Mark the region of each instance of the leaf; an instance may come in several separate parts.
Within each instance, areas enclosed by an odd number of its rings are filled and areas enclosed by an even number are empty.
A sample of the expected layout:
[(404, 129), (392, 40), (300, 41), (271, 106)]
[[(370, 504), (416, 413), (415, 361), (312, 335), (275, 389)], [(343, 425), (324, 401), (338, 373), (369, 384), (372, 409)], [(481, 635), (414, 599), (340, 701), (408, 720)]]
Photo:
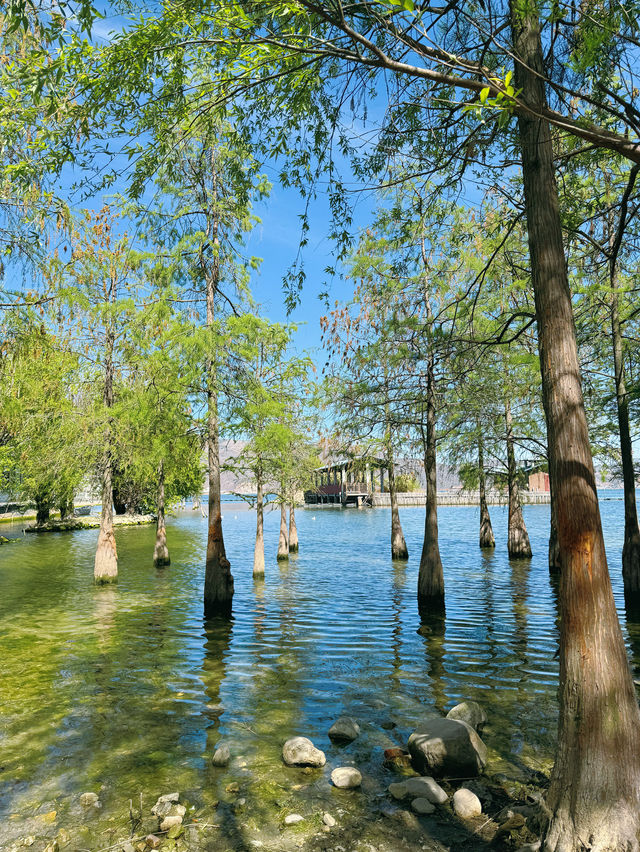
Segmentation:
[(485, 104), (488, 96), (490, 92), (490, 87), (486, 87), (481, 90), (480, 95), (480, 100), (482, 104)]

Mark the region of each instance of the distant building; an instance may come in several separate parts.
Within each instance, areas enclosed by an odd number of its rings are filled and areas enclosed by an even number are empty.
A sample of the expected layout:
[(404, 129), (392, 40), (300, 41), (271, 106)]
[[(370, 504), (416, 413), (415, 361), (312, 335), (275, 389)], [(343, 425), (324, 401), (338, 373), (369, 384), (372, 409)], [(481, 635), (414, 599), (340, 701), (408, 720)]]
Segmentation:
[(528, 489), (532, 492), (541, 492), (550, 493), (550, 487), (549, 474), (542, 471), (536, 471), (538, 472), (531, 473), (528, 478)]

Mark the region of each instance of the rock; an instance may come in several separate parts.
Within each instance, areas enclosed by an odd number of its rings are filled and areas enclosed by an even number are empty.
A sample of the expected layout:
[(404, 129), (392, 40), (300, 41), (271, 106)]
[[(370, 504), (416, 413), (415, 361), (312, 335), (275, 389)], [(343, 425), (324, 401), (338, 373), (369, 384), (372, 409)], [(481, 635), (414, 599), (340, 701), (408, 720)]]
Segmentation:
[(122, 852), (136, 852), (135, 848), (131, 842), (127, 841), (122, 846)]
[(351, 717), (340, 717), (332, 726), (329, 730), (328, 735), (333, 741), (344, 742), (351, 742), (355, 740), (360, 733), (360, 728), (357, 722)]
[(53, 841), (46, 845), (44, 848), (43, 852), (59, 852), (59, 845), (57, 840), (53, 840)]
[(170, 814), (173, 808), (172, 802), (168, 801), (162, 801), (164, 802), (157, 801), (152, 810), (152, 814), (156, 815), (158, 818), (162, 818)]
[(85, 807), (99, 807), (99, 798), (97, 794), (92, 792), (84, 792), (80, 797), (80, 803)]
[(293, 825), (304, 821), (304, 817), (302, 815), (293, 813), (295, 814), (289, 814), (285, 817), (284, 822), (287, 825)]
[(392, 730), (396, 728), (396, 724), (393, 720), (387, 719), (389, 720), (384, 720), (381, 724), (381, 728), (385, 730)]
[(431, 803), (441, 805), (448, 801), (448, 795), (432, 777), (421, 777), (419, 778), (412, 778), (408, 779), (404, 782), (409, 795), (425, 798)]
[(432, 802), (425, 798), (420, 797), (415, 799), (411, 802), (411, 806), (415, 813), (424, 815), (433, 813), (435, 811), (435, 807)]
[(212, 758), (212, 765), (218, 767), (227, 767), (230, 761), (231, 756), (229, 747), (225, 744), (223, 744), (216, 749)]
[(404, 827), (412, 831), (421, 832), (421, 826), (416, 816), (410, 812), (405, 810), (397, 810), (394, 814), (394, 819), (398, 820)]
[(339, 788), (351, 788), (360, 787), (362, 780), (362, 775), (355, 767), (340, 767), (333, 770), (331, 774), (332, 783)]
[(321, 750), (317, 749), (309, 739), (304, 737), (292, 737), (284, 743), (282, 753), (284, 762), (288, 765), (311, 766), (319, 767), (325, 765), (326, 761), (325, 755)]
[(179, 792), (173, 792), (164, 794), (158, 798), (157, 802), (162, 802), (179, 803), (179, 796), (180, 796)]
[(456, 815), (462, 819), (466, 820), (478, 816), (482, 813), (482, 807), (479, 798), (470, 790), (462, 788), (455, 792), (453, 799), (453, 808)]
[(171, 827), (167, 833), (167, 839), (175, 839), (182, 835), (184, 829), (182, 825), (175, 825)]
[(447, 714), (447, 718), (465, 722), (477, 731), (481, 731), (487, 721), (487, 716), (481, 705), (474, 701), (464, 701), (451, 708)]
[(323, 822), (325, 826), (332, 827), (336, 826), (336, 820), (332, 815), (328, 813), (323, 813)]
[(164, 832), (168, 831), (172, 827), (181, 825), (183, 820), (182, 816), (176, 815), (170, 815), (165, 817), (162, 821), (160, 825), (160, 830)]
[(34, 836), (30, 835), (30, 836), (25, 837), (22, 841), (21, 845), (24, 846), (28, 847), (32, 846), (35, 842), (36, 838)]
[(171, 815), (177, 815), (183, 818), (186, 814), (187, 810), (185, 806), (178, 804), (172, 807)]
[(405, 782), (397, 782), (389, 785), (388, 790), (389, 794), (396, 800), (400, 800), (404, 798), (408, 795), (408, 791)]
[(61, 846), (65, 846), (69, 844), (71, 840), (71, 835), (66, 829), (62, 828), (58, 831), (57, 840)]
[(238, 783), (236, 782), (231, 782), (225, 787), (225, 791), (230, 794), (238, 794), (240, 789)]
[(408, 745), (414, 767), (420, 772), (438, 777), (447, 776), (468, 777), (480, 774), (486, 765), (487, 757), (486, 747), (474, 729), (463, 721), (444, 718), (432, 718), (421, 725), (410, 735)]
[(154, 849), (159, 848), (161, 841), (156, 835), (150, 834), (145, 838), (145, 843), (147, 847)]

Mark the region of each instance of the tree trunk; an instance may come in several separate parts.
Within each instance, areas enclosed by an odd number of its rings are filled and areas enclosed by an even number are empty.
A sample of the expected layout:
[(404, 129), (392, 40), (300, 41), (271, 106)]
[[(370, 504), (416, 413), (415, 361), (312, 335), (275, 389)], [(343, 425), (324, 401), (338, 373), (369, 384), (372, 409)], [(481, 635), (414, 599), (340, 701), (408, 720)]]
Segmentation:
[(38, 495), (35, 497), (36, 509), (36, 525), (42, 525), (47, 523), (50, 518), (50, 511), (51, 505), (49, 499)]
[[(234, 589), (234, 582), (225, 550), (222, 525), (217, 387), (217, 374), (215, 360), (210, 356), (206, 364), (207, 377), (208, 431), (207, 435), (208, 453), (208, 530), (204, 592), (204, 610), (205, 618), (216, 616), (230, 616)], [(213, 269), (206, 276), (207, 325), (209, 329), (214, 325), (215, 307), (215, 298), (218, 284), (219, 270), (215, 259)], [(219, 246), (216, 222), (212, 239), (216, 259)]]
[(73, 496), (70, 497), (61, 500), (59, 508), (60, 514), (60, 519), (63, 521), (74, 514), (74, 503)]
[(113, 522), (112, 487), (112, 464), (110, 455), (108, 452), (104, 457), (102, 479), (102, 501), (100, 525), (94, 565), (94, 582), (101, 584), (117, 582), (118, 568), (117, 552)]
[(254, 552), (253, 577), (263, 577), (265, 572), (264, 539), (264, 532), (263, 528), (264, 518), (264, 508), (262, 478), (260, 473), (257, 476), (257, 487), (256, 510), (257, 514), (256, 521), (256, 536)]
[(165, 488), (164, 465), (162, 460), (159, 465), (158, 476), (157, 517), (156, 538), (154, 552), (154, 564), (158, 566), (170, 565), (170, 558), (167, 544), (165, 518)]
[(532, 553), (527, 530), (524, 521), (520, 499), (514, 448), (511, 410), (509, 398), (505, 397), (505, 404), (506, 443), (507, 451), (508, 477), (508, 554), (510, 558), (531, 558)]
[(128, 508), (125, 496), (124, 497), (122, 486), (122, 477), (115, 471), (116, 475), (112, 477), (112, 483), (113, 503), (116, 515), (122, 515), (126, 514)]
[[(544, 852), (572, 852), (589, 848), (593, 852), (637, 852), (640, 826), (640, 715), (608, 572), (583, 400), (570, 292), (564, 255), (550, 128), (546, 122), (533, 118), (518, 118), (522, 155), (524, 192), (537, 319), (544, 408), (547, 422), (550, 469), (556, 503), (561, 566), (559, 600), (560, 634), (559, 726), (557, 751), (547, 801), (550, 817), (543, 843)], [(545, 105), (543, 53), (536, 7), (512, 4), (512, 28), (516, 62), (516, 87), (522, 89), (524, 101), (535, 108)]]
[(550, 476), (550, 526), (549, 549), (549, 569), (552, 574), (560, 571), (560, 551), (558, 538), (556, 501), (554, 495), (553, 483)]
[(291, 502), (289, 512), (289, 553), (297, 553), (299, 550), (299, 543), (294, 504)]
[(479, 544), (481, 548), (491, 548), (495, 547), (495, 541), (488, 507), (486, 499), (483, 443), (481, 437), (478, 441), (478, 468), (479, 490), (480, 512), (480, 525)]
[[(616, 259), (612, 256), (610, 267), (611, 307), (611, 325), (617, 408), (623, 477), (625, 530), (622, 554), (623, 577), (625, 597), (640, 597), (640, 532), (636, 504), (634, 463), (629, 420), (629, 410), (626, 386), (622, 335), (620, 323), (617, 265)], [(612, 223), (610, 223), (610, 249), (613, 250), (615, 237)]]
[[(109, 421), (104, 437), (105, 445), (102, 474), (102, 500), (100, 525), (94, 565), (94, 582), (102, 584), (117, 582), (118, 568), (117, 551), (113, 525), (113, 461), (111, 455), (112, 425)], [(105, 379), (103, 399), (106, 410), (112, 409), (114, 400), (113, 384), (114, 376), (113, 353), (115, 339), (112, 329), (107, 325), (105, 340)], [(116, 299), (116, 276), (111, 276), (109, 297), (112, 302)]]
[(389, 490), (391, 507), (391, 557), (395, 560), (408, 560), (409, 556), (399, 516), (396, 485), (395, 484), (394, 460), (391, 440), (390, 429), (388, 429), (387, 438), (387, 461)]
[(286, 505), (283, 501), (281, 504), (281, 517), (279, 539), (277, 557), (278, 561), (284, 560), (288, 560), (289, 556), (289, 545), (287, 527)]
[(439, 549), (438, 534), (437, 501), (436, 438), (436, 425), (434, 371), (433, 357), (430, 353), (428, 357), (426, 398), (427, 408), (427, 421), (426, 436), (423, 428), (423, 441), (425, 461), (426, 491), (426, 506), (424, 539), (418, 575), (418, 603), (421, 619), (444, 609), (444, 596), (445, 592), (443, 571)]

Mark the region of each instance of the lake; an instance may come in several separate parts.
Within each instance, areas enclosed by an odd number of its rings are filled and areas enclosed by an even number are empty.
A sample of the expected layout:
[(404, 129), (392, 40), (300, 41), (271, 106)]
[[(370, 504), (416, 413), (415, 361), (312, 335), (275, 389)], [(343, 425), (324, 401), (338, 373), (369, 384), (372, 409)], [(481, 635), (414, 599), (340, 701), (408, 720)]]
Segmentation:
[[(207, 848), (250, 848), (282, 835), (282, 815), (293, 809), (309, 818), (321, 807), (335, 806), (346, 817), (381, 797), (391, 778), (381, 764), (383, 749), (404, 744), (414, 726), (434, 711), (443, 712), (465, 697), (482, 703), (490, 719), (484, 734), (493, 771), (524, 778), (533, 770), (549, 772), (556, 734), (557, 644), (555, 596), (547, 570), (548, 505), (526, 506), (524, 512), (534, 553), (532, 561), (509, 561), (506, 552), (506, 507), (490, 507), (497, 546), (492, 554), (478, 549), (478, 510), (474, 507), (440, 508), (440, 544), (446, 584), (446, 620), (420, 636), (415, 593), (425, 511), (413, 507), (400, 510), (410, 556), (409, 563), (392, 563), (389, 557), (389, 510), (312, 508), (297, 511), (301, 551), (287, 563), (276, 563), (279, 512), (268, 512), (265, 521), (266, 577), (257, 584), (251, 576), (256, 514), (239, 503), (224, 506), (225, 541), (235, 580), (233, 622), (202, 623), (202, 598), (207, 521), (198, 512), (182, 511), (167, 524), (172, 566), (156, 570), (152, 563), (153, 527), (118, 528), (119, 581), (116, 587), (97, 588), (91, 583), (97, 530), (26, 536), (23, 541), (0, 548), (0, 847), (8, 848), (27, 836), (47, 838), (66, 826), (81, 849), (106, 848), (138, 824), (129, 816), (129, 802), (147, 814), (159, 794), (178, 789), (199, 823), (220, 826), (220, 813), (243, 815), (233, 828), (212, 828)], [(625, 622), (620, 562), (623, 534), (623, 506), (618, 492), (605, 491), (600, 505), (614, 590), (633, 666), (640, 667), (640, 624)], [(327, 754), (327, 766), (310, 777), (281, 764), (281, 747), (286, 737), (305, 734)], [(365, 776), (362, 794), (334, 790), (327, 781), (331, 767), (355, 763)], [(363, 733), (351, 746), (336, 748), (326, 732), (341, 714), (357, 717)], [(226, 771), (211, 766), (212, 751), (223, 741), (230, 745), (233, 761)], [(86, 791), (97, 792), (103, 807), (87, 812), (78, 799)], [(1, 534), (19, 535), (21, 527), (2, 525)]]

